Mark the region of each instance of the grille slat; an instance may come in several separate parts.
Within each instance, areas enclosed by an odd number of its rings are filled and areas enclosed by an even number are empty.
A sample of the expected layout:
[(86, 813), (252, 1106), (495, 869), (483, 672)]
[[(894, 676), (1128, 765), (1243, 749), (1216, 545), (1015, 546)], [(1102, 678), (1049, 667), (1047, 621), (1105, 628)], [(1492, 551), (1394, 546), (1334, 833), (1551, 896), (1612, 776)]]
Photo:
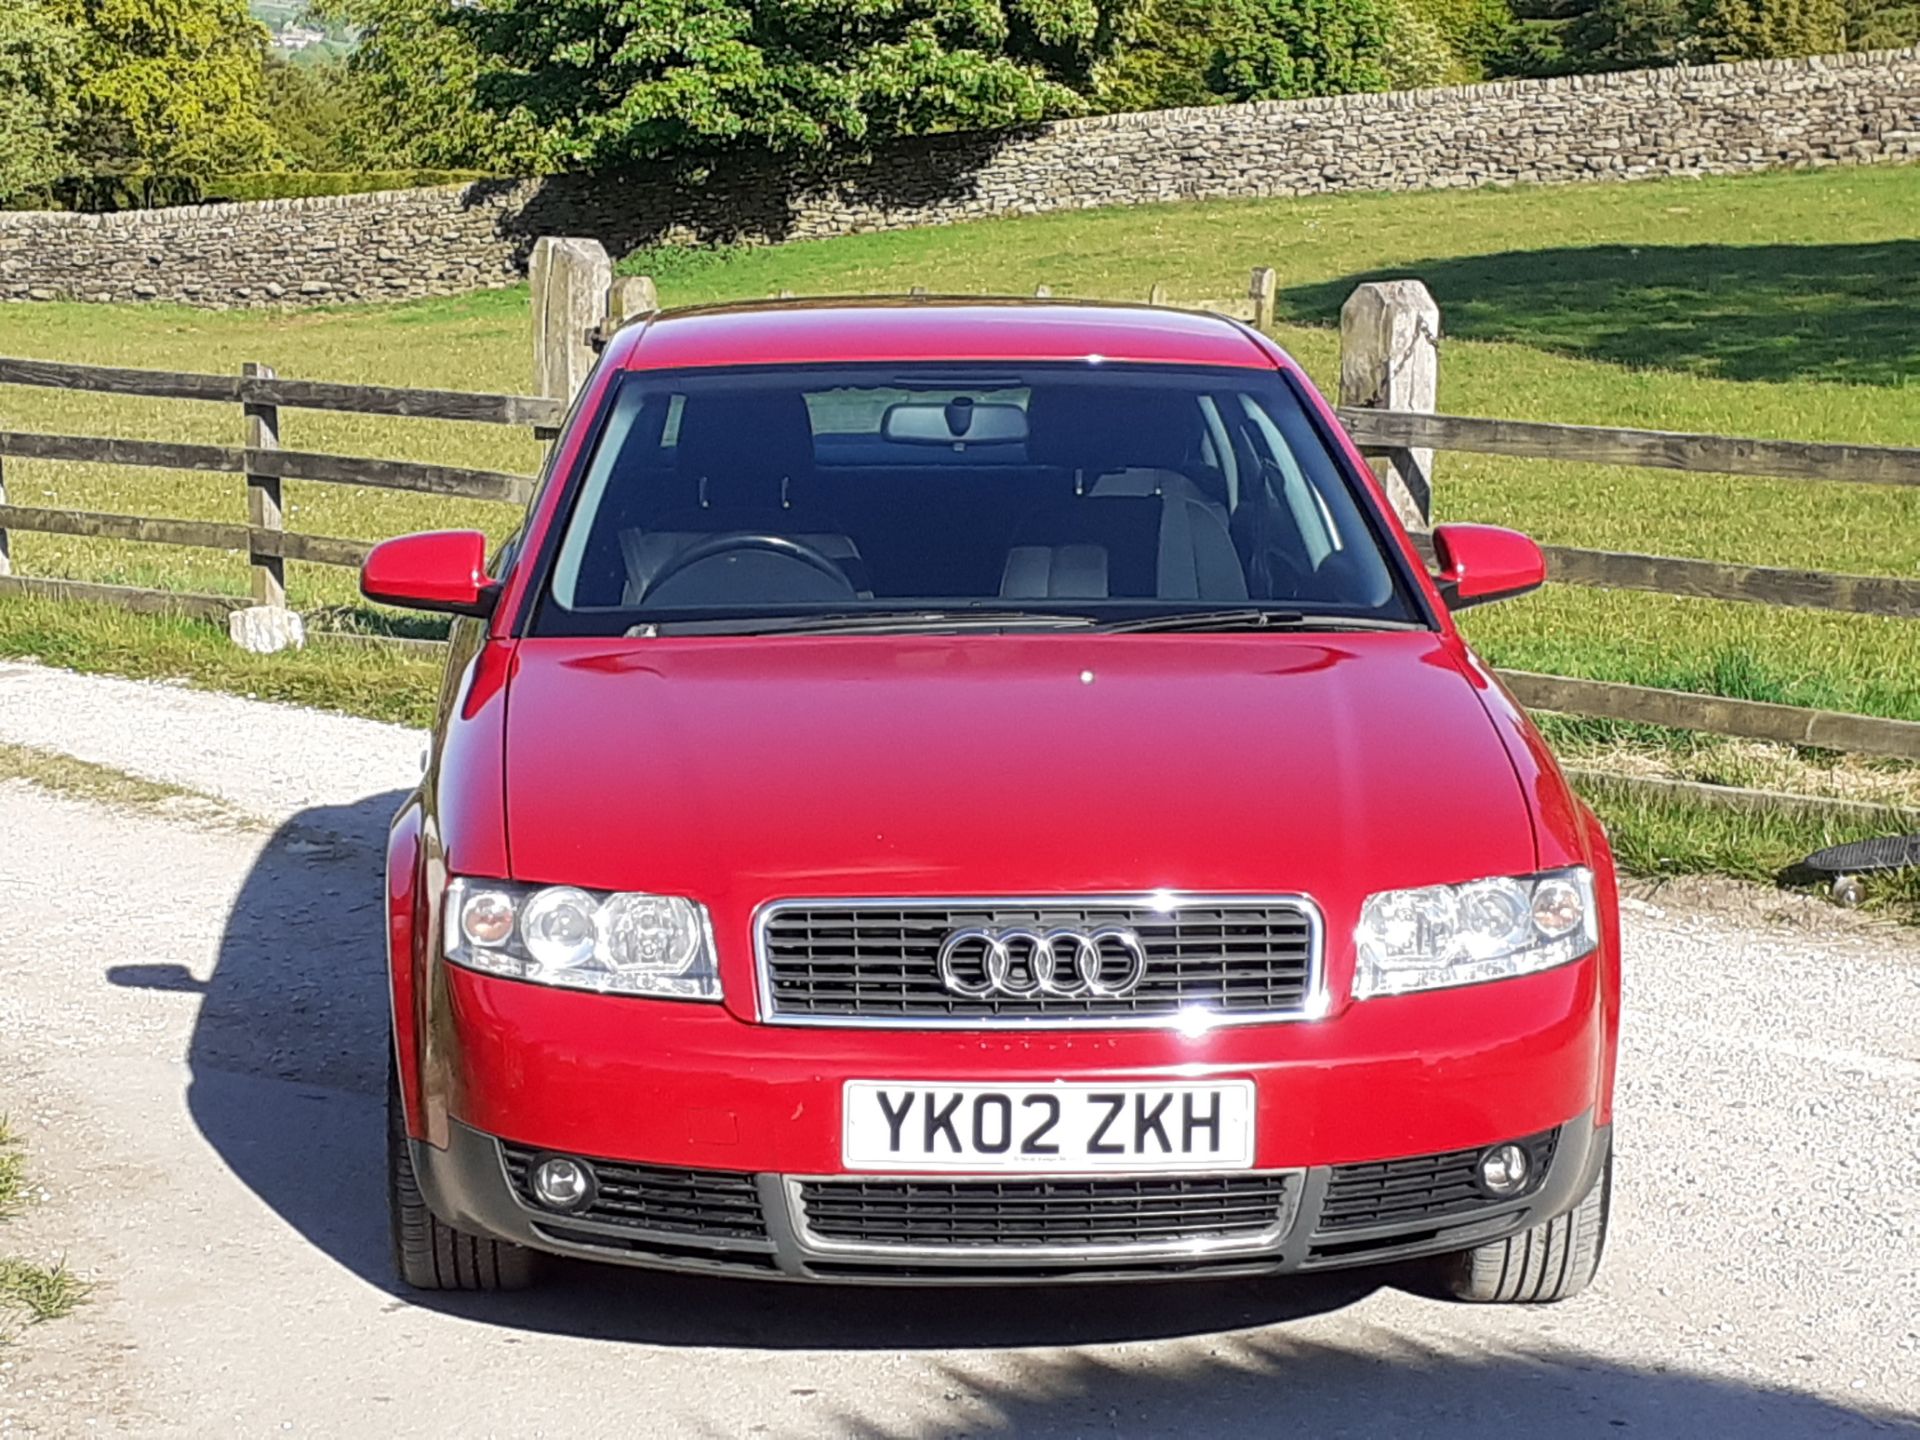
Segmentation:
[[(1144, 901), (1078, 902), (1069, 897), (1061, 902), (1015, 901), (984, 903), (782, 902), (765, 912), (759, 930), (759, 957), (770, 1018), (796, 1020), (845, 1018), (898, 1023), (1145, 1021), (1198, 1009), (1229, 1018), (1289, 1018), (1304, 1013), (1311, 999), (1318, 966), (1317, 918), (1306, 901), (1285, 899), (1182, 904), (1170, 912)], [(1139, 937), (1147, 958), (1146, 975), (1128, 996), (967, 997), (950, 993), (940, 983), (936, 959), (943, 939), (955, 929), (1066, 928), (1087, 931), (1103, 926), (1128, 927)]]
[(1276, 1233), (1289, 1200), (1289, 1175), (1239, 1174), (1219, 1177), (1135, 1178), (1064, 1181), (819, 1180), (799, 1182), (798, 1191), (808, 1231), (821, 1241), (879, 1248), (993, 1248), (1009, 1250), (1249, 1241)]
[[(590, 1205), (555, 1218), (582, 1219), (666, 1233), (713, 1239), (767, 1241), (767, 1229), (755, 1177), (746, 1173), (649, 1166), (590, 1158), (597, 1185)], [(531, 1188), (530, 1170), (540, 1151), (502, 1143), (502, 1156), (511, 1186), (525, 1203), (540, 1210)]]

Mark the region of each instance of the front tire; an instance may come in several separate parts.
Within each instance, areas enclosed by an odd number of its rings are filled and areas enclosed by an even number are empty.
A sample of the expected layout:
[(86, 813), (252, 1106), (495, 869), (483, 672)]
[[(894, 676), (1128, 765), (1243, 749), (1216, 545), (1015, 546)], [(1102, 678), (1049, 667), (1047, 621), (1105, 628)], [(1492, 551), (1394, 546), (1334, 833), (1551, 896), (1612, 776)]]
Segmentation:
[(1610, 1212), (1612, 1153), (1587, 1192), (1571, 1211), (1509, 1238), (1475, 1247), (1444, 1258), (1447, 1291), (1459, 1300), (1477, 1303), (1542, 1304), (1568, 1299), (1584, 1290), (1597, 1272), (1604, 1250)]
[(538, 1280), (538, 1254), (524, 1247), (468, 1233), (440, 1221), (427, 1204), (419, 1188), (409, 1146), (395, 1063), (390, 1060), (387, 1106), (388, 1168), (392, 1260), (399, 1279), (414, 1289), (446, 1291), (524, 1290)]

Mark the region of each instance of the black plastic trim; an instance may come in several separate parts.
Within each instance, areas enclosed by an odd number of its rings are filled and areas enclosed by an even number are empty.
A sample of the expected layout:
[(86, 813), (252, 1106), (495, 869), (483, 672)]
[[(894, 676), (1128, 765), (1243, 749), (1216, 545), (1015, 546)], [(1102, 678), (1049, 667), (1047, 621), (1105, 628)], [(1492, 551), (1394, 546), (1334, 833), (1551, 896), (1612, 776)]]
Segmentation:
[(411, 1141), (415, 1171), (427, 1203), (442, 1221), (466, 1231), (562, 1255), (651, 1268), (697, 1273), (838, 1283), (943, 1285), (1084, 1282), (1265, 1275), (1381, 1264), (1452, 1252), (1510, 1236), (1572, 1210), (1599, 1176), (1610, 1151), (1611, 1127), (1595, 1127), (1588, 1112), (1560, 1126), (1549, 1171), (1538, 1189), (1520, 1200), (1490, 1200), (1483, 1211), (1431, 1220), (1323, 1232), (1318, 1227), (1333, 1167), (1319, 1166), (1299, 1172), (1298, 1203), (1280, 1239), (1267, 1251), (1213, 1256), (1020, 1260), (1016, 1254), (954, 1258), (826, 1253), (811, 1250), (790, 1215), (785, 1177), (771, 1172), (753, 1175), (766, 1225), (765, 1238), (706, 1237), (611, 1224), (538, 1210), (515, 1196), (499, 1140), (453, 1121), (446, 1149)]

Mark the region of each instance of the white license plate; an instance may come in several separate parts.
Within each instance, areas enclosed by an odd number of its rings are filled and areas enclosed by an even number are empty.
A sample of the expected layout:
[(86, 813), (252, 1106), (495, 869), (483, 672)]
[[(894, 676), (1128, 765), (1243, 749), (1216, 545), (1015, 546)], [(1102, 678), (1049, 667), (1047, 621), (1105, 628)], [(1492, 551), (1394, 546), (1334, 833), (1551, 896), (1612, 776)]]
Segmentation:
[(1139, 1085), (1064, 1083), (1041, 1086), (974, 1086), (913, 1082), (847, 1081), (844, 1088), (843, 1165), (850, 1170), (1067, 1171), (1170, 1172), (1249, 1168), (1254, 1158), (1254, 1084), (1247, 1080)]

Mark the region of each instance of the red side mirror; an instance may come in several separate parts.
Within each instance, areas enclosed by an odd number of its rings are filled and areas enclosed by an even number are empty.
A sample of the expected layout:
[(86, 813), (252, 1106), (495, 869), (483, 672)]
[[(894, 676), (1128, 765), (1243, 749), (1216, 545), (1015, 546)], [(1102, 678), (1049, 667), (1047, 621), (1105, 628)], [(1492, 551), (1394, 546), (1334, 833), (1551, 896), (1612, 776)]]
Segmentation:
[(490, 614), (499, 589), (486, 574), (487, 540), (478, 531), (445, 531), (408, 535), (376, 545), (361, 567), (360, 590), (369, 599), (402, 607), (474, 616)]
[(1546, 581), (1547, 563), (1539, 545), (1526, 535), (1502, 527), (1464, 523), (1437, 526), (1431, 535), (1440, 569), (1436, 579), (1449, 608), (1457, 609), (1519, 595), (1537, 588)]

